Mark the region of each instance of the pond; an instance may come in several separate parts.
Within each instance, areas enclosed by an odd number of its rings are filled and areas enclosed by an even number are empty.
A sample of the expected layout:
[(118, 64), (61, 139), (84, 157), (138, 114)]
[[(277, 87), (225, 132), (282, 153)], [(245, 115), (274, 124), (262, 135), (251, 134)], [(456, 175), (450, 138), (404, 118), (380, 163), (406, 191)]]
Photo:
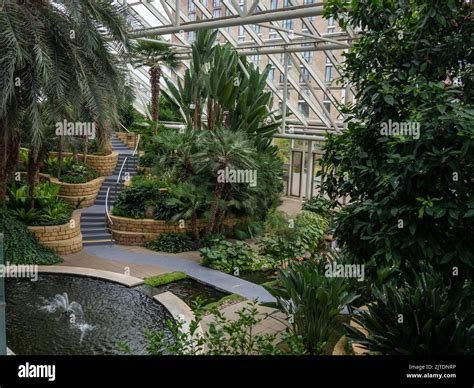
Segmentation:
[(126, 343), (132, 354), (146, 354), (147, 341), (144, 335), (145, 330), (159, 331), (164, 330), (168, 332), (166, 321), (172, 319), (168, 311), (159, 303), (139, 289), (131, 288), (107, 281), (78, 276), (45, 274), (40, 276), (36, 282), (26, 279), (6, 279), (7, 346), (15, 353), (21, 355), (106, 355), (123, 354), (118, 343)]

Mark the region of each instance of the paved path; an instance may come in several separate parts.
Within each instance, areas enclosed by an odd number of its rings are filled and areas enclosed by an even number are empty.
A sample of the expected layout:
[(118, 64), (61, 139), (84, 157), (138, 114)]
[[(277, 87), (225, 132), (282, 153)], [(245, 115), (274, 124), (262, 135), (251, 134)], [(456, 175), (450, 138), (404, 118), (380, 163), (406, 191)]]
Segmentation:
[(205, 267), (194, 261), (173, 256), (168, 256), (150, 251), (149, 253), (131, 252), (117, 245), (105, 245), (103, 246), (88, 246), (84, 247), (83, 252), (106, 259), (120, 262), (143, 265), (149, 267), (157, 267), (171, 270), (184, 272), (193, 278), (227, 292), (237, 294), (251, 300), (257, 299), (260, 302), (267, 302), (275, 300), (262, 286), (252, 283), (231, 275)]

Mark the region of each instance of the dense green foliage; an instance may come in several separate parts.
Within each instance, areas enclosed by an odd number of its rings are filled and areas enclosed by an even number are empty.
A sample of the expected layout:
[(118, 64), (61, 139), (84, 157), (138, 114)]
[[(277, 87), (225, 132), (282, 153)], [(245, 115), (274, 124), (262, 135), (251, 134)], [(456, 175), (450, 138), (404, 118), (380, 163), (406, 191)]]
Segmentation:
[(184, 252), (189, 251), (193, 249), (193, 242), (192, 238), (188, 235), (183, 233), (165, 233), (167, 234), (162, 234), (155, 240), (146, 244), (146, 247), (152, 250), (161, 252), (176, 253)]
[(10, 211), (11, 215), (28, 225), (44, 226), (51, 225), (60, 225), (69, 223), (73, 209), (58, 197), (60, 186), (46, 182), (38, 185), (35, 189), (34, 195), (31, 197), (28, 184), (11, 184), (8, 188), (8, 196), (7, 207)]
[[(348, 254), (351, 261), (369, 265), (367, 275), (378, 288), (371, 297), (376, 302), (370, 309), (371, 319), (365, 315), (359, 320), (369, 332), (369, 340), (358, 337), (358, 341), (384, 353), (422, 354), (437, 353), (442, 349), (452, 352), (465, 352), (468, 331), (459, 329), (473, 313), (474, 241), (471, 234), (474, 229), (474, 92), (473, 50), (474, 44), (474, 21), (470, 9), (459, 0), (426, 1), (422, 0), (343, 1), (329, 0), (325, 2), (327, 16), (334, 15), (342, 27), (361, 28), (364, 32), (351, 48), (341, 69), (344, 81), (350, 82), (356, 92), (355, 101), (344, 108), (348, 114), (347, 129), (342, 135), (328, 137), (322, 163), (324, 188), (333, 201), (344, 196), (349, 197), (349, 204), (338, 213), (335, 234), (338, 241)], [(380, 279), (394, 274), (397, 278), (393, 287), (382, 291)], [(403, 132), (388, 132), (387, 128), (393, 124), (406, 127)], [(404, 314), (404, 324), (394, 321), (399, 312)]]
[(318, 195), (311, 198), (303, 204), (302, 210), (313, 212), (325, 217), (329, 217), (331, 215), (332, 203), (331, 201), (320, 195)]
[(284, 261), (299, 258), (305, 255), (314, 256), (316, 253), (324, 248), (324, 238), (328, 225), (327, 219), (318, 214), (307, 211), (301, 211), (294, 219), (282, 212), (275, 212), (271, 214), (266, 224), (266, 235), (260, 242), (260, 250), (262, 254), (271, 256), (276, 260)]
[(10, 211), (4, 208), (0, 208), (0, 233), (4, 234), (4, 261), (11, 264), (26, 264), (49, 265), (61, 262), (62, 260), (58, 255), (51, 250), (39, 244), (36, 238), (21, 221), (12, 215)]
[[(276, 334), (264, 333), (254, 333), (254, 326), (260, 323), (264, 318), (258, 311), (256, 303), (250, 303), (237, 312), (238, 318), (234, 320), (229, 319), (216, 307), (205, 310), (200, 305), (194, 306), (195, 319), (189, 324), (189, 329), (185, 329), (185, 322), (181, 320), (175, 321), (168, 321), (168, 327), (171, 332), (171, 340), (164, 331), (147, 333), (149, 341), (148, 352), (152, 355), (264, 355), (282, 354), (275, 344), (277, 339)], [(211, 313), (213, 318), (209, 323), (209, 329), (201, 333), (199, 327), (205, 313)]]
[(221, 271), (238, 275), (244, 271), (267, 270), (274, 268), (279, 263), (268, 256), (258, 255), (252, 248), (252, 247), (243, 241), (237, 241), (234, 243), (224, 240), (217, 240), (208, 247), (201, 248), (200, 252), (202, 259), (202, 264)]
[(297, 348), (300, 343), (307, 354), (325, 354), (326, 346), (332, 330), (340, 324), (337, 319), (343, 307), (353, 302), (357, 297), (350, 289), (346, 279), (325, 276), (323, 260), (318, 264), (310, 260), (302, 263), (294, 263), (287, 269), (280, 269), (277, 286), (264, 287), (277, 299), (275, 303), (267, 304), (278, 309), (287, 315), (291, 324), (290, 335), (287, 341), (293, 342)]
[(469, 328), (474, 322), (474, 318), (465, 316), (462, 312), (462, 307), (457, 301), (450, 298), (441, 276), (430, 271), (420, 274), (414, 274), (414, 279), (409, 281), (405, 280), (400, 287), (395, 286), (394, 282), (390, 282), (379, 288), (372, 289), (375, 300), (368, 307), (368, 311), (360, 311), (353, 320), (369, 331), (369, 336), (350, 326), (346, 326), (349, 332), (349, 338), (373, 352), (391, 355), (439, 355), (468, 354), (474, 350), (474, 341), (469, 336)]
[(121, 191), (113, 207), (113, 215), (134, 218), (144, 218), (148, 207), (154, 207), (154, 215), (156, 219), (165, 220), (170, 220), (175, 213), (179, 210), (166, 204), (169, 197), (169, 193), (162, 190), (167, 186), (159, 181), (143, 179), (143, 180), (134, 180), (133, 185), (125, 188)]

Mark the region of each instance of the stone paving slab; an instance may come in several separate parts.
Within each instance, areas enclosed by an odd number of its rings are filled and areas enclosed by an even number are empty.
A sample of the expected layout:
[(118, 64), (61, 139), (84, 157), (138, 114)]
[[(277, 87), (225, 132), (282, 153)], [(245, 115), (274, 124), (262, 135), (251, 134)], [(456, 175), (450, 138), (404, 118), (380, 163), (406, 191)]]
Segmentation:
[(106, 280), (124, 285), (128, 287), (134, 287), (140, 285), (144, 283), (142, 279), (137, 278), (130, 276), (112, 272), (88, 268), (61, 266), (39, 266), (38, 268), (40, 273), (47, 273), (66, 274), (90, 277)]
[(58, 266), (70, 266), (88, 268), (113, 272), (121, 274), (129, 273), (130, 275), (141, 279), (167, 273), (172, 271), (156, 266), (149, 266), (115, 261), (102, 258), (86, 253), (84, 250), (78, 253), (61, 256), (65, 261)]
[(260, 302), (269, 302), (275, 300), (262, 286), (252, 283), (231, 275), (202, 266), (197, 262), (177, 257), (162, 255), (152, 251), (148, 253), (131, 252), (117, 245), (111, 246), (85, 246), (83, 252), (103, 258), (120, 262), (163, 268), (172, 271), (179, 271), (184, 272), (191, 277), (225, 292), (235, 293), (251, 300), (257, 300)]

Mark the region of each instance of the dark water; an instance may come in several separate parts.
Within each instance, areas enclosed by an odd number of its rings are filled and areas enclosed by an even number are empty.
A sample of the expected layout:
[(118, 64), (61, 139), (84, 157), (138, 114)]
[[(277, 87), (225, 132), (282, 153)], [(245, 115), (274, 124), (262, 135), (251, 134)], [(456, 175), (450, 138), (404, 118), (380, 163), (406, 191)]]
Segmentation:
[[(6, 279), (7, 315), (7, 345), (15, 353), (21, 355), (104, 355), (123, 354), (118, 345), (119, 342), (127, 343), (132, 354), (146, 354), (147, 341), (144, 335), (146, 329), (157, 331), (166, 330), (166, 321), (173, 318), (164, 307), (142, 292), (109, 282), (90, 278), (62, 275), (41, 275), (36, 283), (25, 279)], [(69, 302), (75, 301), (81, 305), (84, 315), (72, 322), (69, 315), (60, 311), (51, 311), (51, 301), (55, 296), (64, 292), (68, 294)]]
[(250, 272), (244, 272), (240, 274), (241, 278), (248, 281), (259, 285), (276, 279), (275, 272), (276, 271), (252, 271)]
[(206, 304), (217, 301), (228, 294), (206, 285), (192, 279), (184, 279), (161, 286), (156, 287), (144, 286), (140, 286), (141, 289), (149, 295), (154, 295), (169, 291), (171, 292), (180, 298), (191, 307), (197, 296)]

